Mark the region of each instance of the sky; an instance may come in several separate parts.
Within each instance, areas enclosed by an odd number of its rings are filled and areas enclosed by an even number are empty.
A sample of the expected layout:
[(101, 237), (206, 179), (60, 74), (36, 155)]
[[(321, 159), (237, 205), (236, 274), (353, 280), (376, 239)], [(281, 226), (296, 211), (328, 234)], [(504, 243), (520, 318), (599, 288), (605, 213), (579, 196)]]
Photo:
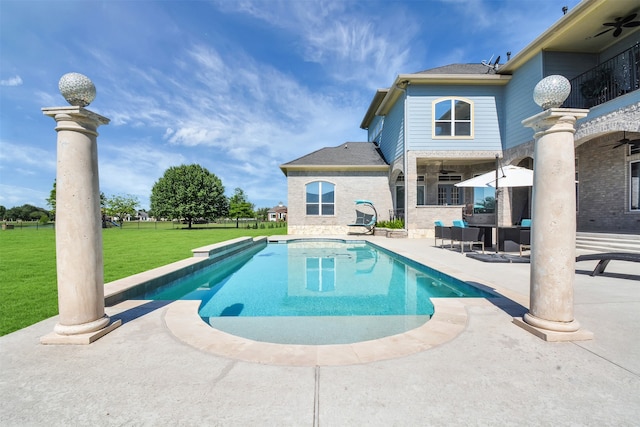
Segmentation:
[(578, 0), (107, 0), (0, 0), (0, 205), (10, 208), (27, 204), (45, 208), (56, 176), (56, 143), (55, 120), (42, 114), (41, 108), (69, 105), (58, 91), (58, 82), (65, 73), (76, 72), (91, 78), (97, 89), (97, 98), (86, 108), (112, 120), (98, 129), (98, 154), (100, 189), (106, 196), (131, 195), (140, 200), (139, 208), (148, 210), (151, 188), (169, 167), (198, 163), (221, 179), (228, 196), (240, 187), (257, 208), (287, 204), (287, 182), (279, 166), (324, 147), (333, 147), (349, 141), (367, 141), (367, 134), (359, 126), (377, 89), (390, 87), (398, 74), (412, 73), (454, 63), (478, 63), (511, 52), (515, 55), (562, 16), (562, 6), (574, 7)]

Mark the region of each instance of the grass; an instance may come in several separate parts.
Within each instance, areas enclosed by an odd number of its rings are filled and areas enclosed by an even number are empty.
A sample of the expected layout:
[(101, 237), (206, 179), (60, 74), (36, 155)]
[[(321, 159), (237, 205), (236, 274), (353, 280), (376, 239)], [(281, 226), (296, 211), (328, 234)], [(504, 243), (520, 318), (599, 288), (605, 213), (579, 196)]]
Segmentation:
[[(55, 315), (58, 314), (55, 248), (55, 231), (50, 227), (26, 227), (0, 231), (0, 337)], [(191, 250), (198, 247), (243, 236), (255, 236), (281, 234), (286, 234), (286, 227), (261, 229), (202, 227), (189, 230), (173, 225), (154, 228), (147, 226), (139, 228), (131, 227), (103, 229), (104, 281), (109, 282), (192, 256)]]

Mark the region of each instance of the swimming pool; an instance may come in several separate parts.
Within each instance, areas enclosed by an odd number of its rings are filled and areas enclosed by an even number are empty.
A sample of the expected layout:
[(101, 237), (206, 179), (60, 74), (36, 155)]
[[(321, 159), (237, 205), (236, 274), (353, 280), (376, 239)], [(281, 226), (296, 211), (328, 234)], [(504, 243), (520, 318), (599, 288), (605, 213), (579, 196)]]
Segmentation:
[(143, 299), (170, 300), (200, 300), (199, 316), (216, 329), (254, 340), (288, 344), (339, 344), (374, 339), (404, 332), (424, 324), (433, 313), (432, 297), (490, 297), (491, 295), (454, 278), (363, 241), (321, 240), (295, 240), (285, 243), (267, 243), (246, 251), (139, 297)]

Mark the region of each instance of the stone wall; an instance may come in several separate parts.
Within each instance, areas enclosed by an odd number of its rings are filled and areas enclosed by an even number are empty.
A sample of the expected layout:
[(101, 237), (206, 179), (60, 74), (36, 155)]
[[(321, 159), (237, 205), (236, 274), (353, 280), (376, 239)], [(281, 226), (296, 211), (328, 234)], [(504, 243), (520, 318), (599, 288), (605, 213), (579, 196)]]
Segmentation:
[(604, 137), (581, 145), (576, 149), (578, 178), (578, 203), (577, 226), (578, 231), (623, 232), (633, 232), (640, 233), (640, 211), (629, 211), (629, 163), (633, 160), (640, 160), (640, 155), (626, 156), (626, 147), (613, 148), (618, 138)]

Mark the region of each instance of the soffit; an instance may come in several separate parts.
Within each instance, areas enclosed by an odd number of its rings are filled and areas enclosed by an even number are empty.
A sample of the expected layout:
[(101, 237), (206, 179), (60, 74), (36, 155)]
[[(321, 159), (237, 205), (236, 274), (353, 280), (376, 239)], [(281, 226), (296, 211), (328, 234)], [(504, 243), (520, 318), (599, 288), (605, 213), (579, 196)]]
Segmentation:
[[(621, 22), (628, 23), (640, 21), (640, 2), (636, 0), (585, 0), (577, 5), (553, 25), (500, 68), (499, 73), (509, 73), (518, 68), (535, 55), (542, 51), (551, 51), (589, 53), (600, 53), (616, 43), (629, 37), (637, 37), (640, 33), (640, 26), (630, 27), (622, 27), (616, 38), (617, 31), (615, 26), (602, 24)], [(634, 18), (632, 14), (637, 14)]]

